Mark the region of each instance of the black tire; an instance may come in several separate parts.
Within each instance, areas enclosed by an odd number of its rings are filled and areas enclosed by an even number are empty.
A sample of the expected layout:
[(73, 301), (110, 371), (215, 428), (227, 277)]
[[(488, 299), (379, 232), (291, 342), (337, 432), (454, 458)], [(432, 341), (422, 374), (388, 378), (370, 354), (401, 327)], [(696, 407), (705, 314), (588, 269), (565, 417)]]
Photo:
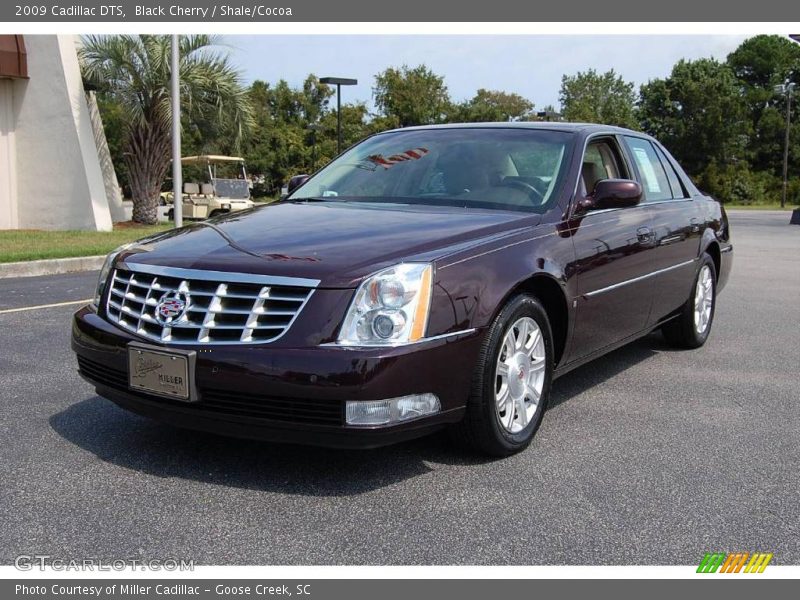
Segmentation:
[[(521, 451), (529, 445), (541, 422), (549, 397), (552, 380), (553, 364), (553, 347), (552, 332), (546, 312), (537, 298), (526, 295), (520, 295), (511, 299), (501, 311), (492, 324), (481, 347), (479, 357), (473, 377), (471, 393), (467, 405), (466, 415), (461, 422), (451, 427), (451, 437), (459, 444), (494, 457), (505, 457)], [(505, 335), (514, 324), (523, 317), (531, 317), (538, 326), (544, 342), (544, 376), (541, 395), (534, 415), (520, 432), (512, 433), (501, 424), (496, 404), (497, 380), (496, 368)]]
[[(661, 329), (666, 341), (671, 345), (678, 348), (693, 349), (702, 346), (707, 340), (713, 324), (717, 295), (717, 276), (714, 261), (708, 254), (704, 253), (700, 260), (690, 295), (686, 302), (681, 309), (679, 315), (663, 325)], [(710, 315), (704, 329), (699, 331), (695, 324), (695, 296), (697, 292), (698, 282), (703, 271), (707, 267), (711, 276), (711, 289), (712, 293), (710, 311)]]
[(174, 209), (169, 209), (168, 212), (168, 220), (173, 221), (174, 221)]

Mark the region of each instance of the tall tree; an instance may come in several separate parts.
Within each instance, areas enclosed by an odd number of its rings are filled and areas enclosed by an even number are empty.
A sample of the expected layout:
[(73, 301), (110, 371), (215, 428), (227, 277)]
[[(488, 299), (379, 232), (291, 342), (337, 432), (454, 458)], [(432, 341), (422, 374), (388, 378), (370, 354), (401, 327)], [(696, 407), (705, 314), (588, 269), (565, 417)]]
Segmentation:
[(429, 124), (441, 122), (450, 103), (447, 87), (444, 82), (444, 78), (436, 74), (423, 64), (413, 68), (403, 65), (400, 69), (389, 68), (375, 76), (375, 84), (373, 88), (373, 94), (376, 106), (382, 115), (393, 120), (401, 127)]
[(680, 60), (673, 68), (669, 78), (653, 80), (642, 86), (640, 92), (639, 114), (644, 130), (661, 140), (675, 155), (692, 175), (698, 175), (713, 161), (722, 166), (744, 160), (748, 129), (745, 114), (745, 108), (738, 81), (730, 67), (713, 59), (700, 59), (693, 61)]
[[(292, 175), (311, 172), (322, 167), (336, 155), (336, 111), (331, 109), (330, 102), (333, 92), (330, 87), (320, 83), (317, 77), (311, 73), (304, 81), (301, 87), (292, 87), (283, 79), (273, 85), (257, 80), (250, 87), (249, 94), (253, 107), (255, 123), (250, 137), (244, 145), (243, 151), (250, 173), (264, 177), (264, 182), (257, 191), (274, 196)], [(355, 143), (366, 135), (367, 107), (362, 103), (346, 103), (341, 106), (342, 129), (345, 146)]]
[(480, 88), (471, 100), (456, 104), (449, 110), (448, 120), (452, 122), (501, 122), (530, 120), (533, 116), (534, 103), (518, 94)]
[(773, 85), (783, 83), (787, 80), (797, 81), (800, 76), (800, 46), (783, 36), (775, 35), (758, 35), (744, 41), (735, 51), (728, 55), (727, 61), (737, 77), (741, 81), (748, 87), (753, 88), (769, 89)]
[(635, 113), (635, 105), (636, 97), (633, 83), (627, 82), (612, 69), (602, 74), (593, 69), (570, 76), (563, 75), (559, 98), (562, 108), (562, 114), (565, 121), (598, 123), (638, 129), (638, 123)]
[[(727, 61), (741, 85), (753, 134), (748, 145), (751, 165), (756, 170), (770, 171), (777, 176), (781, 173), (786, 121), (786, 96), (775, 92), (776, 85), (792, 82), (800, 85), (800, 46), (784, 37), (775, 35), (759, 35), (746, 40), (728, 56)], [(795, 100), (793, 113), (790, 155), (792, 171), (800, 167), (800, 111)]]
[[(159, 191), (170, 164), (171, 129), (170, 74), (171, 40), (166, 35), (121, 35), (99, 36), (85, 36), (79, 52), (84, 77), (112, 97), (125, 114), (124, 155), (133, 202), (133, 220), (143, 223), (156, 223)], [(228, 55), (218, 49), (218, 38), (206, 35), (190, 35), (180, 37), (181, 109), (189, 121), (213, 123), (223, 129), (236, 141), (241, 140), (252, 121), (249, 100), (239, 74), (229, 61)]]

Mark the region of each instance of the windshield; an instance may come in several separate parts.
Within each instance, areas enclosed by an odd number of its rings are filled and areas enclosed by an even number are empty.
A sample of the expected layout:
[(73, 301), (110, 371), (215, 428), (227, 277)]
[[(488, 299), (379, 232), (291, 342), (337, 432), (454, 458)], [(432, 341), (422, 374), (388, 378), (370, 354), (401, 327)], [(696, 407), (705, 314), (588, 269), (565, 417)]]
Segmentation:
[(222, 198), (241, 199), (246, 199), (250, 197), (249, 182), (245, 179), (224, 179), (216, 178), (212, 180), (215, 195)]
[[(250, 195), (250, 190), (244, 163), (237, 161), (212, 161), (207, 163), (195, 162), (183, 166), (184, 182), (197, 183), (204, 195), (214, 195), (219, 198), (240, 199), (248, 199)], [(211, 187), (202, 187), (205, 183), (210, 183)]]
[(393, 132), (372, 137), (343, 154), (293, 193), (287, 200), (369, 201), (402, 204), (425, 204), (492, 209), (543, 212), (555, 198), (560, 187), (573, 138), (572, 133), (544, 130), (501, 128), (452, 128)]

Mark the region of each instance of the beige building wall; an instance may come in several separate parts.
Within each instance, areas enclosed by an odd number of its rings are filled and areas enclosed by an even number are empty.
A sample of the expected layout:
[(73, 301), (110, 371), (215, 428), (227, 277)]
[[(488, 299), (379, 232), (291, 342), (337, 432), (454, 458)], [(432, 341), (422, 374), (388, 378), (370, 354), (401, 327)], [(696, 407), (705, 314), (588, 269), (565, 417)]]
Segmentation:
[(0, 229), (9, 229), (17, 227), (16, 182), (16, 159), (13, 102), (13, 80), (7, 79), (0, 79)]
[[(4, 191), (9, 185), (0, 183), (0, 227), (9, 228), (110, 230), (112, 226), (111, 214), (78, 62), (75, 36), (25, 35), (29, 80), (4, 81), (10, 89), (11, 98), (0, 96), (0, 114), (11, 111), (11, 142), (7, 142), (5, 133), (0, 146), (12, 147), (11, 151), (0, 149), (0, 180), (6, 177), (5, 168), (15, 181), (13, 192)], [(4, 167), (2, 160), (7, 154), (13, 157), (14, 168)]]

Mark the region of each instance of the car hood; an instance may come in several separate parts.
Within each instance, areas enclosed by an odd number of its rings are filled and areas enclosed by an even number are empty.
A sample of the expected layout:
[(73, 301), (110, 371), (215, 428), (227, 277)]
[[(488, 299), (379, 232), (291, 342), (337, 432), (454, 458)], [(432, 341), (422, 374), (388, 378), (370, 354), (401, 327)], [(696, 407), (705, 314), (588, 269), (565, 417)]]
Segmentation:
[(371, 203), (321, 202), (296, 203), (288, 202), (257, 208), (164, 233), (122, 255), (127, 262), (197, 269), (320, 279), (320, 287), (353, 287), (366, 276), (384, 267), (406, 260), (432, 260), (511, 230), (538, 223), (540, 216), (527, 213), (430, 206), (404, 206)]

